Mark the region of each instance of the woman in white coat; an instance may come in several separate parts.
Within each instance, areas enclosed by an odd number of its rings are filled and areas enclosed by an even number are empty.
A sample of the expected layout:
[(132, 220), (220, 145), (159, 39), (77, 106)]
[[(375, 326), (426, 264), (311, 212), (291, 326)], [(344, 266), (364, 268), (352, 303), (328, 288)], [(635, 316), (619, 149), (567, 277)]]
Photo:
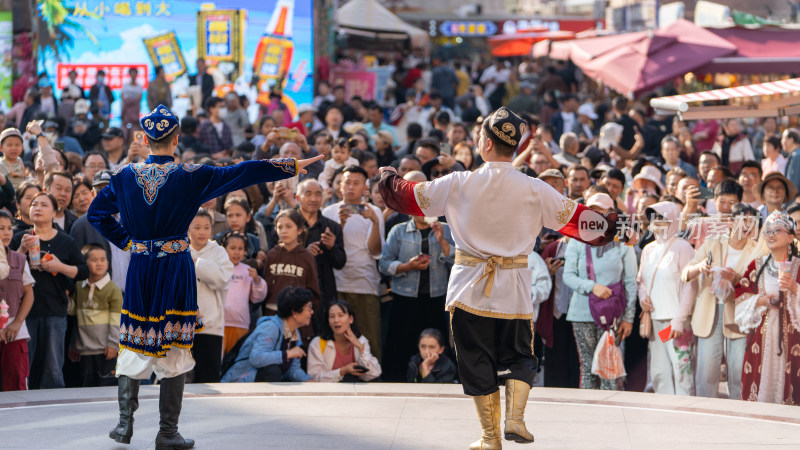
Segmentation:
[(220, 381), (224, 330), (224, 302), (234, 269), (226, 250), (214, 241), (210, 240), (213, 221), (208, 211), (201, 208), (191, 223), (188, 230), (191, 255), (195, 265), (197, 288), (198, 309), (203, 321), (204, 329), (196, 334), (192, 353), (195, 363), (193, 383), (214, 383)]
[(377, 358), (371, 354), (368, 340), (361, 333), (356, 323), (353, 308), (348, 302), (340, 300), (331, 303), (328, 308), (328, 320), (319, 336), (314, 338), (308, 348), (307, 373), (317, 382), (362, 381), (369, 381), (375, 379), (381, 375), (381, 368)]

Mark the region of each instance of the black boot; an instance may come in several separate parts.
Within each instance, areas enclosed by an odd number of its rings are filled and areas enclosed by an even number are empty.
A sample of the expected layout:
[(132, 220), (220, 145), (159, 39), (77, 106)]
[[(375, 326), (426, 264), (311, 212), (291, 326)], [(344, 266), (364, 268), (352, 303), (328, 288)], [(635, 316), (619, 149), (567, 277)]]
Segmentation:
[(139, 404), (138, 399), (140, 380), (133, 379), (126, 376), (120, 376), (118, 379), (118, 398), (120, 414), (119, 422), (115, 428), (110, 431), (109, 437), (119, 443), (129, 444), (133, 433), (134, 413), (138, 408)]
[(165, 378), (161, 380), (159, 404), (160, 416), (160, 429), (155, 442), (156, 446), (156, 450), (164, 450), (187, 449), (194, 447), (194, 441), (189, 439), (184, 439), (178, 432), (178, 422), (181, 410), (185, 380), (185, 373), (173, 378)]

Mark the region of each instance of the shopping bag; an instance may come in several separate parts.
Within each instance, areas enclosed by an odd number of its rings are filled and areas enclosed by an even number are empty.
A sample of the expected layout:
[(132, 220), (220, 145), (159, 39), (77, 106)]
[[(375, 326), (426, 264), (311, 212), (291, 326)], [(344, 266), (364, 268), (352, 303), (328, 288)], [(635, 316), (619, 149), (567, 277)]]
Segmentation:
[(612, 380), (626, 376), (621, 349), (615, 345), (613, 329), (603, 333), (594, 353), (592, 364), (592, 373), (603, 379)]
[(645, 339), (650, 339), (652, 332), (652, 322), (651, 315), (650, 311), (642, 311), (640, 317), (640, 321), (639, 332), (641, 337)]

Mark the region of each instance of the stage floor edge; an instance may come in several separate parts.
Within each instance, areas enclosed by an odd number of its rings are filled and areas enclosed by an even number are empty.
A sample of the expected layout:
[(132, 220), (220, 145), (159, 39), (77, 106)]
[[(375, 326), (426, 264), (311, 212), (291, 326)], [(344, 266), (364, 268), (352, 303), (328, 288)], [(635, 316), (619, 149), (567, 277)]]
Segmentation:
[[(238, 384), (187, 384), (179, 429), (184, 436), (196, 440), (198, 449), (280, 448), (295, 449), (464, 449), (481, 434), (473, 403), (457, 385), (391, 384), (383, 383), (246, 383)], [(624, 392), (542, 388), (532, 389), (525, 418), (537, 441), (531, 446), (504, 441), (503, 448), (604, 449), (709, 449), (800, 448), (800, 411), (798, 407), (738, 401)], [(152, 449), (158, 428), (158, 386), (142, 386), (133, 439), (129, 446), (114, 443), (106, 436), (117, 420), (116, 388), (84, 388), (0, 393), (0, 448), (31, 448)]]

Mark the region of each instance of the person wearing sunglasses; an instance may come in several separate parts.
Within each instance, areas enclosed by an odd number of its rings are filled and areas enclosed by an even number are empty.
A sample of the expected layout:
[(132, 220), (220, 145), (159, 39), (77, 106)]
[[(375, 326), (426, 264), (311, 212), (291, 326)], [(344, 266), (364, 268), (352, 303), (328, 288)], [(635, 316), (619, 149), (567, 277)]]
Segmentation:
[(446, 166), (441, 162), (439, 158), (434, 158), (423, 165), (422, 172), (426, 175), (427, 179), (431, 181), (438, 178), (448, 175), (452, 172), (451, 168)]

